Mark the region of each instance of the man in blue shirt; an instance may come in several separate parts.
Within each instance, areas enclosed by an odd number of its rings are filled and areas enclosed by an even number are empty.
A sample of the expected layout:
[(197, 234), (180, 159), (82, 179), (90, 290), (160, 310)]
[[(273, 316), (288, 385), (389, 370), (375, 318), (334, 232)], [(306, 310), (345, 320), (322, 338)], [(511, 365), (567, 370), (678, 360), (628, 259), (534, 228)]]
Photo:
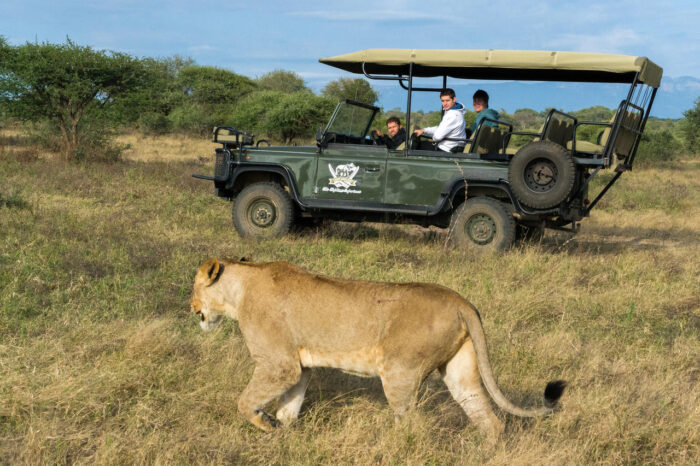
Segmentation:
[[(472, 135), (476, 130), (480, 122), (485, 118), (496, 120), (499, 120), (499, 114), (494, 110), (489, 108), (488, 104), (489, 100), (489, 96), (486, 91), (479, 89), (473, 94), (473, 107), (477, 115), (474, 123), (472, 126), (471, 131)], [(484, 124), (490, 126), (495, 127), (499, 126), (497, 124), (489, 121), (485, 121)]]

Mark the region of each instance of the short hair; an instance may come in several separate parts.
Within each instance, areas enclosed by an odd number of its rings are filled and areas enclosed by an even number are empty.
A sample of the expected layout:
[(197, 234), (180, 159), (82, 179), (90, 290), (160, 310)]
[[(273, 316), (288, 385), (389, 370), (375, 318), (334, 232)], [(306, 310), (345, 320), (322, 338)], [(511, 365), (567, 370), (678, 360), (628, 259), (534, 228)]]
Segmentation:
[(473, 100), (482, 104), (488, 106), (489, 100), (489, 96), (487, 92), (481, 89), (480, 89), (475, 92), (473, 96)]
[(395, 116), (392, 116), (388, 118), (386, 123), (388, 127), (389, 123), (395, 122), (398, 126), (401, 126), (401, 123), (399, 118)]
[(456, 97), (455, 91), (453, 89), (449, 88), (443, 88), (440, 93), (440, 97), (444, 96), (448, 96), (453, 99)]

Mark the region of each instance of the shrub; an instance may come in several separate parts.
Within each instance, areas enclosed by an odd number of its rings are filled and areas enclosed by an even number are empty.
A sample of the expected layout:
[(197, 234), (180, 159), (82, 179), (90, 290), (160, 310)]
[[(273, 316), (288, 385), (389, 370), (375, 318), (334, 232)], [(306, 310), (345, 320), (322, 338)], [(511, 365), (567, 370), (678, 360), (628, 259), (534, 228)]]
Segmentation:
[(676, 139), (670, 131), (666, 130), (651, 132), (645, 132), (639, 145), (637, 155), (635, 159), (635, 164), (639, 166), (651, 166), (659, 163), (673, 160), (682, 150), (682, 143)]
[(192, 134), (203, 136), (211, 133), (214, 127), (225, 124), (227, 119), (227, 115), (232, 111), (232, 106), (223, 104), (215, 106), (211, 105), (203, 105), (191, 102), (189, 102), (176, 108), (169, 114), (167, 118), (173, 129), (177, 131)]
[[(117, 143), (113, 140), (114, 133), (103, 119), (91, 115), (83, 118), (81, 122), (76, 145), (69, 160), (78, 161), (118, 162), (123, 154), (131, 146)], [(43, 120), (30, 126), (29, 130), (33, 143), (52, 152), (59, 153), (63, 151), (63, 141), (61, 133), (50, 121)]]
[(164, 134), (170, 132), (172, 124), (170, 120), (168, 120), (167, 116), (161, 113), (151, 112), (147, 112), (138, 117), (138, 127), (141, 132), (147, 134)]
[(700, 98), (697, 99), (693, 108), (684, 112), (684, 118), (681, 122), (681, 126), (685, 139), (685, 146), (693, 153), (700, 153)]
[(317, 96), (312, 93), (303, 91), (290, 94), (286, 94), (278, 104), (267, 112), (262, 127), (269, 135), (282, 140), (287, 144), (291, 144), (295, 138), (309, 138), (313, 136), (318, 125), (326, 122), (333, 111), (334, 105), (333, 99)]
[(286, 93), (279, 91), (260, 91), (250, 94), (245, 97), (237, 104), (228, 120), (236, 128), (247, 131), (261, 131), (267, 112), (279, 105)]

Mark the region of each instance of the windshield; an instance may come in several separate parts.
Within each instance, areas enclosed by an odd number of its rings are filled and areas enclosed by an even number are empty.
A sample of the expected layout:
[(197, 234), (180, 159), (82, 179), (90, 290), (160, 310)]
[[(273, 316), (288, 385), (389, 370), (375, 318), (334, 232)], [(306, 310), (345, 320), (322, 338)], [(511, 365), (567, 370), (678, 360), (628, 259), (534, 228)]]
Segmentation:
[(326, 133), (330, 132), (363, 138), (366, 134), (368, 129), (377, 110), (377, 107), (361, 106), (348, 101), (341, 101), (338, 105), (326, 129)]

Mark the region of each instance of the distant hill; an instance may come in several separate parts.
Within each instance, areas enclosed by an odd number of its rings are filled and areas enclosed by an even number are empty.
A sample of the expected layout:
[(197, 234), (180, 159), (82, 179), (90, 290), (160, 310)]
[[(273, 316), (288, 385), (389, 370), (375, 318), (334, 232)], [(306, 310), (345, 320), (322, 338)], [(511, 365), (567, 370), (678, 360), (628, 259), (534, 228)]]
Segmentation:
[[(456, 85), (456, 81), (448, 81), (448, 85), (454, 88), (458, 96), (458, 100), (471, 107), (471, 96), (476, 89), (481, 88), (489, 92), (491, 99), (491, 107), (498, 109), (502, 108), (511, 113), (520, 108), (529, 108), (539, 111), (553, 107), (568, 111), (573, 111), (597, 105), (614, 108), (626, 97), (629, 86), (620, 84), (525, 82), (495, 82), (481, 81), (466, 85)], [(672, 78), (663, 76), (662, 85), (656, 95), (651, 114), (660, 118), (681, 118), (684, 111), (692, 107), (696, 99), (700, 98), (700, 79), (689, 77)], [(371, 83), (380, 93), (379, 105), (387, 110), (399, 107), (405, 110), (406, 102), (406, 92), (392, 81), (387, 83), (376, 81)], [(439, 101), (435, 93), (413, 93), (412, 110), (434, 111), (440, 109)]]

